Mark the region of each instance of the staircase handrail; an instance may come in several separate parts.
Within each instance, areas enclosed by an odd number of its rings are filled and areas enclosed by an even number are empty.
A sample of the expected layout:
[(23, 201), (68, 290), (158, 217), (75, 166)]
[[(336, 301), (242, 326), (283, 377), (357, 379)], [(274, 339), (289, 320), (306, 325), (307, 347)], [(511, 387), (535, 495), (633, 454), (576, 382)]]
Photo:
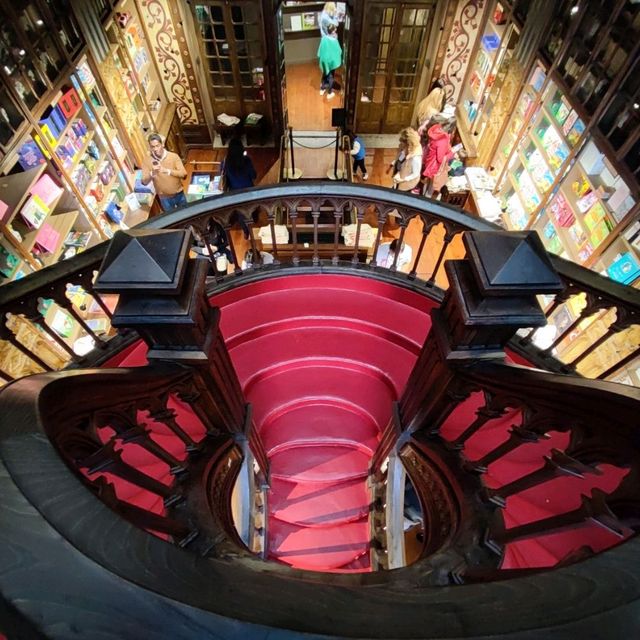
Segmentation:
[[(209, 632), (224, 637), (265, 637), (276, 628), (291, 639), (301, 633), (360, 638), (423, 638), (500, 636), (509, 639), (539, 633), (548, 638), (578, 637), (581, 633), (595, 637), (632, 637), (640, 608), (640, 539), (636, 537), (601, 554), (554, 571), (478, 585), (429, 587), (429, 577), (410, 568), (372, 574), (319, 574), (268, 563), (254, 557), (201, 557), (169, 544), (130, 524), (98, 499), (63, 460), (46, 434), (63, 419), (75, 421), (89, 404), (94, 408), (113, 397), (105, 388), (101, 400), (95, 398), (96, 387), (119, 378), (119, 394), (134, 375), (153, 388), (172, 376), (189, 375), (174, 365), (157, 365), (146, 370), (94, 371), (68, 371), (37, 375), (10, 384), (2, 391), (3, 411), (0, 415), (0, 505), (13, 515), (0, 521), (0, 590), (21, 607), (21, 613), (58, 638), (70, 617), (86, 637), (98, 636), (104, 628), (118, 638), (131, 638), (144, 625), (176, 638), (200, 637)], [(617, 395), (624, 406), (638, 405), (638, 391), (602, 382), (566, 380), (556, 374), (530, 372), (523, 375), (596, 390), (610, 401)], [(505, 384), (510, 372), (501, 365), (477, 363), (462, 374), (472, 378), (488, 376), (492, 384)], [(81, 379), (94, 387), (81, 408), (65, 405), (63, 397), (71, 388), (77, 397)], [(51, 606), (59, 595), (65, 606)]]
[[(443, 264), (451, 243), (464, 230), (499, 230), (497, 226), (466, 214), (456, 207), (418, 196), (375, 186), (346, 183), (306, 182), (242, 190), (202, 200), (175, 211), (146, 221), (138, 228), (151, 229), (193, 227), (205, 236), (211, 219), (218, 220), (226, 230), (241, 216), (250, 229), (254, 226), (252, 213), (266, 209), (272, 231), (282, 210), (310, 204), (314, 211), (327, 202), (336, 209), (336, 221), (342, 220), (343, 210), (357, 211), (358, 230), (352, 259), (345, 260), (337, 254), (337, 240), (330, 262), (319, 257), (314, 243), (314, 261), (300, 260), (296, 249), (290, 262), (280, 259), (274, 246), (276, 266), (298, 269), (315, 267), (356, 270), (359, 274), (397, 282), (437, 299), (442, 298)], [(535, 330), (512, 341), (511, 347), (542, 368), (563, 372), (580, 371), (578, 367), (583, 359), (604, 346), (606, 342), (640, 323), (640, 291), (620, 284), (559, 257), (551, 256), (552, 262), (566, 284), (566, 290), (549, 303), (546, 312), (548, 318), (566, 306), (570, 296), (579, 295), (586, 297), (586, 305), (572, 323), (555, 338), (553, 347), (558, 346), (580, 322), (594, 315), (615, 311), (616, 317), (603, 336), (589, 336), (590, 343), (577, 355), (563, 361), (556, 357), (551, 347), (540, 351), (533, 342)], [(75, 354), (71, 345), (48, 325), (39, 309), (38, 298), (52, 299), (69, 313), (73, 322), (94, 339), (103, 360), (132, 338), (116, 335), (117, 342), (108, 341), (95, 333), (65, 294), (67, 283), (77, 284), (93, 295), (92, 280), (103, 258), (107, 244), (102, 244), (72, 258), (0, 287), (0, 318), (8, 313), (22, 316), (48, 334), (65, 363), (71, 362), (78, 366), (86, 365), (87, 360)], [(389, 269), (378, 267), (374, 260), (365, 265), (359, 257), (361, 230), (366, 207), (374, 207), (379, 223), (374, 245), (370, 250), (374, 257), (382, 239), (382, 227), (391, 215), (397, 219), (402, 242), (410, 220), (419, 217), (423, 225), (421, 244), (408, 274), (399, 273), (394, 265)], [(3, 322), (0, 326), (0, 339), (6, 340), (27, 359), (32, 372), (59, 368), (28, 347)], [(426, 273), (419, 273), (419, 263), (428, 239), (437, 227), (444, 230), (438, 255)], [(609, 377), (640, 354), (640, 347), (631, 343), (610, 368), (589, 373), (603, 379)], [(226, 276), (219, 286), (231, 286), (241, 282), (240, 264), (243, 258), (234, 252), (236, 272)], [(257, 264), (249, 272), (255, 277), (268, 277), (274, 272)], [(0, 380), (10, 381), (14, 376), (0, 368)], [(108, 318), (110, 313), (96, 293), (95, 298)], [(93, 353), (93, 363), (100, 362), (100, 354)]]

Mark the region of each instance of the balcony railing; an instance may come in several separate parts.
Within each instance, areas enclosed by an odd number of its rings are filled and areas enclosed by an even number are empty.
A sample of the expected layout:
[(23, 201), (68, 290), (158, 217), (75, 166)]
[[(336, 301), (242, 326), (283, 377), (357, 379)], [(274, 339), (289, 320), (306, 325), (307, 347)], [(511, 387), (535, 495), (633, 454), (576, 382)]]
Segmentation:
[[(112, 321), (138, 329), (149, 347), (149, 366), (131, 369), (89, 369), (45, 373), (12, 382), (0, 393), (0, 591), (31, 622), (61, 638), (71, 621), (84, 637), (98, 637), (107, 631), (117, 637), (131, 637), (130, 628), (160, 628), (164, 635), (189, 638), (214, 633), (222, 637), (267, 637), (275, 628), (293, 636), (297, 633), (369, 638), (422, 638), (540, 635), (547, 637), (632, 637), (640, 601), (638, 460), (640, 449), (635, 421), (640, 407), (639, 389), (505, 364), (504, 349), (518, 328), (543, 325), (546, 317), (534, 302), (537, 291), (557, 291), (562, 283), (530, 239), (469, 233), (464, 240), (469, 257), (444, 264), (449, 288), (432, 314), (431, 328), (370, 466), (371, 485), (382, 482), (382, 462), (393, 449), (412, 479), (426, 516), (422, 555), (413, 565), (394, 571), (340, 575), (309, 572), (262, 561), (242, 544), (232, 524), (231, 493), (249, 449), (268, 479), (266, 458), (218, 328), (219, 312), (209, 306), (204, 286), (206, 262), (177, 259), (175, 302), (188, 300), (189, 322), (172, 305), (149, 305), (157, 291), (134, 277), (118, 289), (128, 298)], [(562, 531), (589, 528), (602, 529), (623, 543), (596, 554), (584, 545), (560, 560), (552, 572), (531, 568), (502, 571), (498, 567), (508, 545)], [(577, 478), (605, 474), (608, 484), (578, 498), (578, 505), (507, 527), (508, 500), (522, 492), (541, 489), (553, 502), (559, 479), (568, 486)], [(509, 454), (553, 437), (553, 446), (532, 470), (500, 484), (484, 484), (486, 469)], [(355, 263), (346, 267), (439, 294), (434, 284)], [(314, 263), (272, 267), (281, 275), (286, 268), (339, 269), (341, 265)], [(503, 439), (483, 437), (502, 419)], [(384, 525), (383, 508), (373, 502), (375, 526)], [(487, 446), (475, 455), (469, 445), (476, 434)], [(247, 278), (268, 277), (270, 267), (257, 267)], [(491, 265), (495, 272), (484, 282), (482, 267)], [(538, 263), (533, 282), (525, 266)], [(307, 202), (317, 212), (326, 199)], [(376, 538), (380, 557), (385, 553), (384, 540)], [(475, 412), (459, 410), (473, 399)], [(238, 209), (228, 208), (226, 225)], [(108, 291), (104, 277), (95, 287)], [(205, 235), (209, 221), (198, 221)], [(171, 223), (183, 226), (178, 212)], [(180, 331), (169, 331), (171, 318)], [(51, 606), (58, 596), (65, 606)]]
[[(408, 194), (377, 187), (309, 182), (292, 185), (259, 188), (200, 201), (173, 213), (147, 221), (140, 228), (153, 229), (191, 227), (212, 253), (212, 232), (220, 225), (227, 235), (231, 258), (228, 275), (216, 276), (216, 287), (222, 288), (241, 277), (266, 277), (275, 271), (346, 269), (379, 278), (391, 278), (439, 300), (448, 286), (443, 261), (460, 255), (460, 236), (464, 230), (492, 230), (496, 227), (450, 206)], [(108, 324), (113, 301), (94, 292), (92, 282), (107, 247), (102, 244), (75, 257), (0, 288), (0, 381), (8, 382), (25, 374), (102, 363), (136, 336), (117, 334)], [(509, 347), (543, 369), (560, 372), (575, 372), (586, 377), (633, 383), (638, 380), (626, 372), (637, 369), (640, 355), (640, 293), (560, 258), (551, 258), (566, 287), (562, 293), (542, 300), (551, 329), (524, 330)], [(402, 271), (398, 269), (398, 256), (389, 269), (376, 265), (376, 253), (382, 242), (384, 226), (391, 227), (401, 243), (415, 237), (411, 263)], [(248, 226), (252, 265), (244, 271), (236, 234), (229, 231), (241, 221)], [(350, 243), (344, 244), (340, 235), (344, 224), (355, 223)], [(272, 252), (273, 265), (261, 265), (260, 246)], [(262, 243), (254, 238), (253, 229), (262, 224), (267, 230)], [(277, 243), (280, 226), (286, 224), (289, 241)], [(365, 234), (373, 228), (374, 242), (366, 242)]]

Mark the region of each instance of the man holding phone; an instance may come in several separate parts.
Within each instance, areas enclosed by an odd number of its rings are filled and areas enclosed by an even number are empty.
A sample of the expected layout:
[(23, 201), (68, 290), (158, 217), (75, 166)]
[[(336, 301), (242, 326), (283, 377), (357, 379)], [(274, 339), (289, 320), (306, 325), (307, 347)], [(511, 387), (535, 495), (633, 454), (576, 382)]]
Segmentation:
[(146, 185), (152, 180), (159, 199), (162, 210), (166, 212), (187, 204), (186, 197), (183, 190), (182, 181), (188, 174), (179, 156), (175, 153), (165, 150), (162, 137), (158, 133), (153, 133), (148, 138), (150, 156), (144, 160), (142, 168), (142, 183)]

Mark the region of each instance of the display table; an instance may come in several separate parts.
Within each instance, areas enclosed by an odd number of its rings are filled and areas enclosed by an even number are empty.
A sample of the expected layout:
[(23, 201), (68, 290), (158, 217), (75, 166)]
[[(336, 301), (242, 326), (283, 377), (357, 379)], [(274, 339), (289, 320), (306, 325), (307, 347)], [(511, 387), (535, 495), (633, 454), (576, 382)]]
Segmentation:
[(495, 180), (482, 167), (469, 167), (464, 171), (469, 185), (471, 197), (478, 216), (490, 222), (503, 225), (502, 216), (502, 210), (500, 202), (493, 194), (493, 190), (495, 187)]

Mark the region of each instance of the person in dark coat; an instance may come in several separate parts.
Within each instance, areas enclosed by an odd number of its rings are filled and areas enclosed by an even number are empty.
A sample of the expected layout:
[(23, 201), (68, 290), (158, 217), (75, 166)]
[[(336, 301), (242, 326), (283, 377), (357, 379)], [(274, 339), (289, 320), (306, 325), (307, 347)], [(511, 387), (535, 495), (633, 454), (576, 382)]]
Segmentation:
[(254, 181), (256, 177), (256, 172), (253, 164), (251, 160), (247, 155), (241, 140), (238, 138), (234, 138), (230, 141), (227, 154), (221, 169), (225, 184), (225, 190), (228, 191), (250, 187), (254, 186)]

